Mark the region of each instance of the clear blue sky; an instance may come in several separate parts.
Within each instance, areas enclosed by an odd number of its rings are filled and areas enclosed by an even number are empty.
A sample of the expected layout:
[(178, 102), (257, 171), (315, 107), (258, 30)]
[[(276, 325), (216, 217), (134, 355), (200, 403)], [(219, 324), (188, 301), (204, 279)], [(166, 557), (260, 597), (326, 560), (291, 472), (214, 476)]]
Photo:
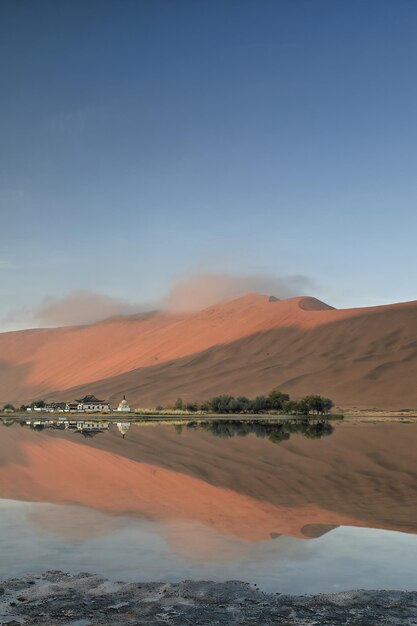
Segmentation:
[(212, 0), (86, 1), (4, 0), (0, 4), (0, 226), (0, 329), (32, 325), (23, 319), (49, 296), (62, 297), (81, 288), (136, 302), (158, 301), (178, 278), (195, 273), (303, 275), (314, 281), (313, 294), (339, 307), (369, 305), (417, 298), (417, 79), (417, 3), (413, 0), (305, 0)]

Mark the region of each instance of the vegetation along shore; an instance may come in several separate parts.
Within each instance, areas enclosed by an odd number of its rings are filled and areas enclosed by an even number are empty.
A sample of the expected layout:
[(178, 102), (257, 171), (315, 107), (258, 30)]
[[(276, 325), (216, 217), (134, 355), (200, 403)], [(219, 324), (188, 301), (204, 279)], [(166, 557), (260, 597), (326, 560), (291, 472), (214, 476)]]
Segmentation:
[[(154, 408), (138, 408), (130, 412), (139, 415), (186, 415), (193, 414), (208, 415), (212, 414), (216, 415), (247, 414), (306, 416), (328, 416), (335, 403), (330, 399), (316, 394), (308, 395), (298, 399), (291, 399), (289, 395), (275, 388), (267, 395), (261, 395), (251, 398), (244, 396), (235, 397), (231, 395), (224, 394), (215, 396), (208, 400), (201, 402), (191, 402), (185, 403), (180, 397), (173, 403), (165, 406), (159, 405)], [(74, 408), (65, 410), (64, 406), (71, 407), (69, 403), (58, 403), (51, 405), (42, 399), (34, 401), (29, 405), (21, 405), (18, 409), (11, 403), (6, 403), (3, 407), (3, 413), (9, 413), (30, 411), (43, 412), (72, 412), (76, 413), (81, 411)], [(112, 412), (111, 407), (105, 411), (98, 409), (81, 412), (94, 412), (107, 413)], [(54, 410), (55, 406), (61, 406), (60, 410)]]

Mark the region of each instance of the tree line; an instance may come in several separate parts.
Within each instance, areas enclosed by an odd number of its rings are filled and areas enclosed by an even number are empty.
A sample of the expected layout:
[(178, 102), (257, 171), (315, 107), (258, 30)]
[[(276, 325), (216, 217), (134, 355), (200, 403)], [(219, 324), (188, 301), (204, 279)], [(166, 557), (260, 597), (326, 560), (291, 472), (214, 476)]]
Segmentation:
[(17, 409), (14, 405), (10, 403), (6, 403), (3, 407), (2, 411), (5, 412), (13, 412), (17, 411), (24, 412), (29, 408), (34, 409), (35, 407), (39, 408), (43, 408), (46, 406), (46, 402), (43, 400), (39, 400), (37, 401), (33, 401), (32, 403), (28, 404), (23, 404)]
[(202, 412), (224, 414), (237, 414), (241, 413), (250, 414), (258, 414), (269, 413), (291, 415), (315, 415), (319, 416), (328, 415), (334, 405), (331, 399), (317, 395), (308, 395), (300, 399), (296, 400), (291, 399), (289, 394), (283, 392), (278, 389), (274, 389), (267, 395), (261, 395), (251, 399), (245, 396), (240, 396), (236, 397), (226, 394), (215, 396), (209, 400), (199, 403), (196, 402), (186, 403), (179, 397), (172, 407), (156, 407), (160, 410), (165, 410), (171, 408), (178, 410), (185, 410), (189, 412)]

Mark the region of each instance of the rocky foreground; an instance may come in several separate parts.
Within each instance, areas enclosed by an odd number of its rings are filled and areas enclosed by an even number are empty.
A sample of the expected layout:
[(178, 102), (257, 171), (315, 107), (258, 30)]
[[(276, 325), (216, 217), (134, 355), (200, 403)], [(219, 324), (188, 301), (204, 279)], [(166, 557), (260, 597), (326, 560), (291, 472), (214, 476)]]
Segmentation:
[(157, 625), (198, 626), (247, 625), (260, 626), (272, 624), (291, 626), (317, 625), (394, 626), (417, 625), (417, 592), (383, 591), (358, 591), (312, 596), (294, 596), (264, 593), (245, 583), (233, 581), (223, 583), (186, 581), (179, 583), (133, 583), (113, 582), (88, 574), (71, 575), (53, 571), (40, 576), (10, 579), (0, 584), (0, 625), (17, 626), (46, 625), (84, 626), (103, 625)]

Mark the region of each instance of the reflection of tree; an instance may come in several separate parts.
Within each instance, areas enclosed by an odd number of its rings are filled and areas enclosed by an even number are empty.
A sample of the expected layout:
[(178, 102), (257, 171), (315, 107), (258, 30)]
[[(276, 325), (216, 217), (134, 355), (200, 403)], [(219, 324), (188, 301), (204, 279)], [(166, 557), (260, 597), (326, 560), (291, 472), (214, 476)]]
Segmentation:
[(314, 439), (315, 438), (320, 438), (324, 436), (328, 436), (332, 434), (334, 430), (334, 428), (329, 422), (325, 421), (319, 421), (317, 422), (309, 423), (306, 429), (302, 434), (306, 437)]
[[(306, 416), (302, 418), (290, 418), (273, 421), (262, 419), (245, 420), (239, 419), (227, 419), (192, 421), (174, 424), (177, 434), (181, 434), (184, 428), (204, 430), (216, 437), (226, 439), (236, 437), (245, 437), (252, 434), (260, 438), (266, 438), (275, 444), (288, 440), (292, 434), (299, 434), (310, 439), (316, 439), (333, 434), (334, 428), (326, 418), (322, 417), (313, 418)], [(39, 421), (27, 423), (23, 420), (5, 419), (1, 420), (4, 426), (8, 427), (18, 423), (22, 426), (27, 426), (36, 431), (41, 431), (45, 429), (66, 430), (65, 424), (58, 422), (44, 422)], [(75, 430), (76, 434), (81, 434), (85, 437), (92, 437), (107, 430), (108, 426), (103, 424), (92, 427), (87, 423), (84, 428), (79, 426), (76, 430), (74, 426), (66, 427), (70, 430)]]
[(231, 438), (235, 436), (239, 436), (243, 437), (253, 433), (260, 438), (267, 438), (274, 443), (279, 443), (289, 439), (292, 434), (300, 434), (305, 437), (311, 439), (317, 439), (322, 437), (331, 435), (335, 429), (326, 419), (311, 421), (311, 419), (298, 420), (287, 420), (276, 423), (271, 423), (263, 421), (252, 422), (235, 420), (224, 420), (201, 422), (189, 422), (186, 428), (193, 429), (201, 429), (217, 437), (224, 438)]

